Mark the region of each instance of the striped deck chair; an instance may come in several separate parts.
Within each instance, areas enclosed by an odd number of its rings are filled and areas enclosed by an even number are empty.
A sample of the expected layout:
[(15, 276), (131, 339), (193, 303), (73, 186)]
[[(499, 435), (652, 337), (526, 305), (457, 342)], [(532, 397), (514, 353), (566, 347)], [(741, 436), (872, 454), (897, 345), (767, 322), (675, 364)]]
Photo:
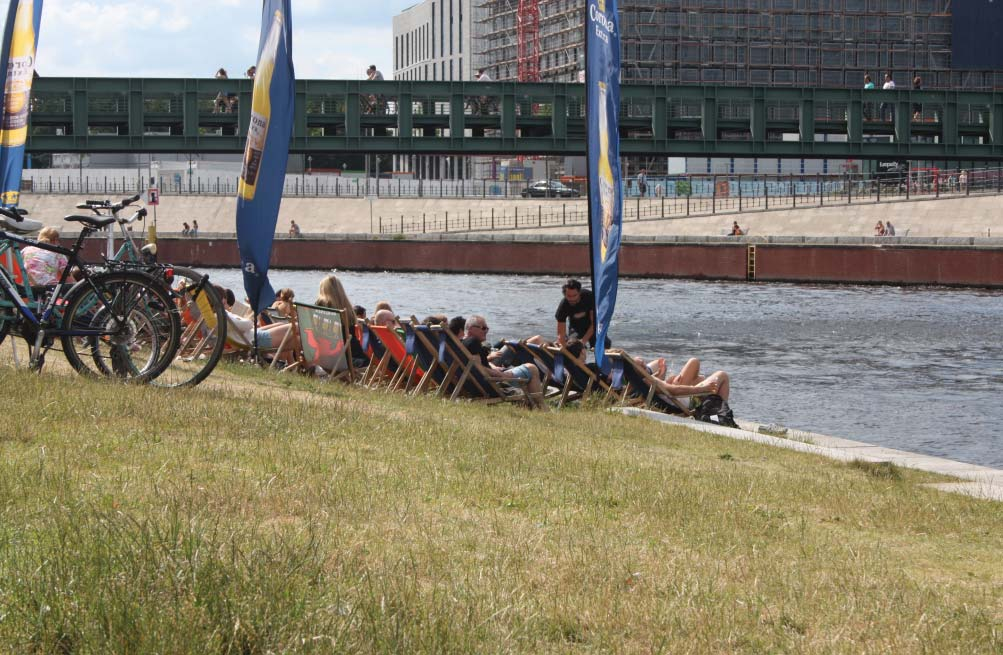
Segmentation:
[(296, 310), (296, 322), (302, 355), (299, 365), (309, 372), (315, 372), (318, 367), (324, 371), (329, 380), (342, 379), (354, 380), (355, 373), (349, 347), (351, 336), (348, 319), (344, 310), (299, 303), (293, 303)]
[[(462, 396), (480, 402), (491, 404), (502, 402), (513, 402), (530, 403), (525, 389), (526, 381), (517, 379), (507, 379), (503, 381), (485, 376), (480, 367), (480, 359), (473, 356), (457, 337), (447, 329), (433, 328), (439, 334), (439, 360), (451, 367), (455, 364), (459, 370), (459, 376), (452, 388), (450, 399), (454, 400)], [(439, 394), (443, 397), (448, 387), (441, 387)]]
[(610, 389), (609, 385), (603, 378), (590, 368), (565, 347), (552, 346), (543, 348), (552, 354), (554, 359), (553, 377), (559, 382), (560, 396), (557, 407), (562, 407), (569, 402), (586, 400), (592, 393), (600, 393), (608, 397)]
[(545, 398), (555, 397), (561, 393), (562, 382), (555, 375), (555, 357), (553, 352), (543, 346), (517, 341), (507, 340), (504, 345), (512, 351), (516, 364), (534, 364), (543, 375), (544, 393)]
[(619, 350), (611, 350), (606, 353), (611, 365), (611, 376), (610, 393), (624, 405), (637, 405), (671, 414), (693, 415), (688, 402), (690, 397), (673, 396), (658, 390), (653, 377), (644, 366), (640, 365), (630, 356)]

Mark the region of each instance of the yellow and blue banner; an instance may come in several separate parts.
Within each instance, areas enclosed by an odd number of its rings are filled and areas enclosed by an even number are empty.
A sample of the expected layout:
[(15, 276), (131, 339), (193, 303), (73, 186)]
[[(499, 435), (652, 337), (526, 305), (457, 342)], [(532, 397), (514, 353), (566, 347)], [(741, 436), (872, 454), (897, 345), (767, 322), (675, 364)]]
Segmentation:
[(590, 245), (592, 280), (595, 299), (596, 343), (595, 355), (597, 366), (606, 371), (605, 344), (617, 297), (622, 216), (622, 194), (619, 133), (618, 129), (620, 109), (620, 52), (619, 19), (616, 0), (588, 0), (585, 22), (586, 48), (587, 163), (588, 167)]
[(253, 89), (251, 115), (237, 197), (236, 228), (245, 288), (250, 303), (256, 314), (274, 302), (275, 293), (268, 279), (269, 263), (286, 174), (290, 141), (292, 136), (295, 89), (295, 77), (292, 56), (292, 32), (290, 0), (265, 0), (263, 4), (262, 25)]
[(0, 206), (13, 207), (18, 204), (31, 105), (30, 96), (35, 67), (35, 61), (43, 0), (10, 0), (0, 55), (0, 70), (7, 71), (2, 114), (0, 121)]

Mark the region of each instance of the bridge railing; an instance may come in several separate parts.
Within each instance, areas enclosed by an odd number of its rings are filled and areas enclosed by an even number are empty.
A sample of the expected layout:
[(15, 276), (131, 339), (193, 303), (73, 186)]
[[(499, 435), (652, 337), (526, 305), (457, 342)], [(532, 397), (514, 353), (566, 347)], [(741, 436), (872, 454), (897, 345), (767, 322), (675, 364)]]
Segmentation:
[[(799, 176), (713, 175), (668, 179), (648, 185), (647, 193), (642, 196), (635, 187), (624, 197), (623, 220), (627, 222), (675, 219), (692, 217), (892, 202), (901, 202), (993, 194), (1003, 194), (1003, 168), (983, 169), (928, 169), (872, 176), (857, 175), (831, 176)], [(379, 217), (374, 230), (381, 234), (511, 231), (586, 225), (589, 219), (585, 201), (554, 200), (539, 204), (448, 212)]]

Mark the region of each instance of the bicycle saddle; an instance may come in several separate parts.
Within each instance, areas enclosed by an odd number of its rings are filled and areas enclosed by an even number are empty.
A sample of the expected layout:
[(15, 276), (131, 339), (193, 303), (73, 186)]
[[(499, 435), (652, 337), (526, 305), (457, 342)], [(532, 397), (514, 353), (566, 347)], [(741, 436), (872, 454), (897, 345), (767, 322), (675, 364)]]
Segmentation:
[(74, 215), (70, 215), (63, 218), (65, 222), (76, 222), (85, 224), (96, 229), (100, 229), (108, 226), (116, 221), (116, 217), (109, 217)]
[(19, 221), (14, 221), (3, 215), (0, 215), (0, 229), (21, 235), (25, 235), (32, 234), (40, 230), (45, 226), (39, 221), (23, 218)]

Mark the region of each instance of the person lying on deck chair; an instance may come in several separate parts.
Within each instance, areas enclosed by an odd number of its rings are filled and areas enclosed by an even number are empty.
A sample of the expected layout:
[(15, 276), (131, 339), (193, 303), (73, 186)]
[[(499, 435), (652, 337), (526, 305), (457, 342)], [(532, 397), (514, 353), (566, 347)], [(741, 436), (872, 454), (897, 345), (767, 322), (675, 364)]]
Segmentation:
[[(215, 285), (216, 289), (224, 303), (225, 312), (229, 325), (238, 333), (233, 335), (236, 341), (249, 346), (254, 344), (254, 322), (253, 318), (240, 316), (231, 311), (235, 302), (235, 297), (231, 290)], [(282, 343), (290, 329), (291, 323), (279, 323), (266, 326), (259, 326), (257, 330), (258, 348), (262, 350), (270, 350), (277, 349)], [(275, 354), (277, 358), (288, 362), (294, 361), (295, 353), (291, 350)]]
[(481, 369), (485, 376), (501, 380), (512, 379), (528, 380), (526, 389), (529, 399), (536, 405), (542, 404), (542, 386), (538, 368), (533, 364), (526, 364), (509, 368), (496, 367), (489, 360), (490, 349), (485, 346), (489, 329), (486, 319), (479, 315), (471, 315), (466, 322), (466, 336), (461, 342), (473, 356), (479, 359)]
[(700, 389), (699, 393), (715, 393), (721, 396), (724, 400), (728, 400), (730, 395), (730, 376), (723, 371), (716, 371), (706, 376), (700, 374), (700, 360), (696, 358), (690, 358), (678, 373), (674, 374), (667, 370), (665, 358), (659, 358), (650, 362), (645, 362), (640, 358), (634, 358), (638, 363), (647, 368), (659, 383), (659, 388), (673, 395), (682, 396), (692, 394), (694, 389)]

